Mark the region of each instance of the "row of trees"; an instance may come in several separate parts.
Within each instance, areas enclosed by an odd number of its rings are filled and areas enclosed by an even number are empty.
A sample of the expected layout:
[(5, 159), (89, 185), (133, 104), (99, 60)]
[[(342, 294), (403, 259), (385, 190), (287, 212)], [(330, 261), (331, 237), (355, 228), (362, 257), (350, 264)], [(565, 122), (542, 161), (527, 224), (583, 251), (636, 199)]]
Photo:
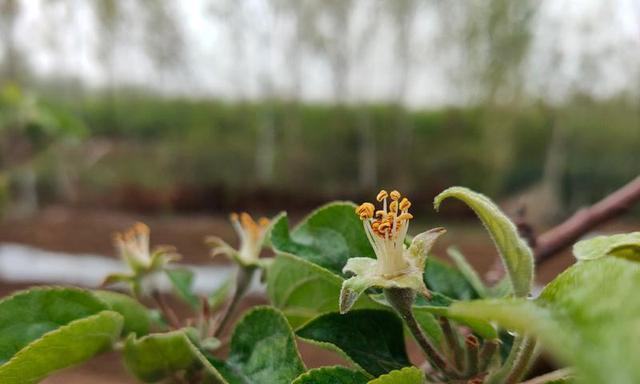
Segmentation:
[[(556, 87), (565, 80), (553, 70), (568, 61), (577, 62), (595, 85), (606, 78), (601, 57), (614, 53), (630, 64), (639, 64), (638, 59), (613, 41), (600, 48), (607, 51), (578, 55), (568, 53), (561, 40), (549, 37), (561, 32), (561, 22), (549, 31), (548, 10), (556, 2), (528, 0), (493, 0), (453, 2), (406, 0), (203, 0), (189, 6), (202, 6), (207, 22), (214, 25), (229, 48), (228, 52), (234, 67), (231, 78), (233, 97), (240, 102), (256, 99), (264, 101), (256, 115), (255, 179), (258, 184), (269, 185), (274, 179), (278, 131), (288, 129), (276, 122), (275, 101), (287, 103), (292, 125), (304, 100), (309, 66), (323, 65), (327, 69), (331, 100), (335, 105), (358, 109), (357, 178), (362, 189), (373, 188), (379, 181), (376, 153), (383, 147), (374, 133), (370, 109), (360, 106), (367, 103), (366, 89), (372, 75), (392, 78), (386, 100), (396, 108), (394, 141), (403, 155), (398, 158), (398, 169), (405, 169), (412, 159), (401, 149), (410, 146), (415, 130), (407, 110), (416, 83), (425, 67), (444, 65), (457, 102), (481, 106), (483, 125), (493, 126), (481, 139), (484, 147), (496, 149), (487, 154), (495, 172), (493, 183), (497, 185), (515, 155), (512, 136), (522, 110), (531, 104), (531, 64), (546, 65), (545, 77), (537, 80), (538, 94), (549, 98), (557, 94)], [(124, 49), (136, 48), (154, 66), (155, 92), (168, 93), (177, 80), (198, 83), (198, 74), (193, 71), (189, 32), (190, 19), (185, 14), (185, 6), (170, 0), (96, 0), (81, 4), (68, 0), (40, 0), (50, 34), (49, 41), (51, 51), (59, 50), (65, 38), (66, 27), (84, 25), (89, 17), (97, 33), (94, 50), (106, 82), (105, 91), (115, 101), (121, 93), (122, 79), (118, 64)], [(1, 82), (42, 89), (43, 80), (30, 76), (28, 48), (20, 45), (19, 22), (29, 6), (23, 0), (4, 0), (0, 6), (0, 29), (3, 35)], [(554, 119), (543, 191), (556, 191), (561, 176), (565, 118)], [(369, 62), (378, 59), (372, 55), (384, 39), (388, 40), (393, 64), (391, 72), (379, 73), (363, 70)], [(85, 89), (68, 80), (54, 86), (55, 92), (74, 98), (86, 96)], [(602, 13), (583, 28), (597, 32), (617, 16), (604, 5)], [(531, 58), (541, 37), (545, 37), (547, 59)], [(345, 125), (345, 115), (337, 107), (333, 124), (338, 128)], [(630, 84), (640, 84), (640, 69), (626, 73)], [(638, 98), (637, 87), (630, 86), (630, 97)], [(77, 73), (81, 75), (83, 62), (68, 64), (78, 66)], [(575, 89), (583, 92), (582, 83), (576, 83)], [(255, 74), (255, 81), (250, 81), (250, 74)], [(286, 71), (277, 66), (286, 64)], [(205, 40), (213, 37), (197, 36)]]

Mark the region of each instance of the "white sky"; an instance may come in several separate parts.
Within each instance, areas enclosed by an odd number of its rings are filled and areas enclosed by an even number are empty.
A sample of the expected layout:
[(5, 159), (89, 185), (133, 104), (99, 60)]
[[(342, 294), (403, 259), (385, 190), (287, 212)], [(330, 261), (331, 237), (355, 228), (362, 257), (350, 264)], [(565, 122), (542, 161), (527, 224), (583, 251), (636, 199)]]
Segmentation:
[[(290, 54), (292, 23), (276, 18), (264, 0), (245, 0), (245, 45), (234, 45), (224, 20), (211, 14), (211, 0), (175, 1), (175, 11), (179, 13), (186, 48), (179, 71), (164, 75), (156, 71), (139, 43), (143, 38), (141, 23), (133, 19), (126, 30), (120, 29), (112, 73), (118, 83), (155, 88), (165, 93), (232, 98), (237, 97), (259, 97), (264, 94), (264, 78), (272, 79), (274, 94), (285, 97), (295, 93)], [(586, 91), (602, 98), (625, 91), (639, 98), (640, 89), (640, 0), (540, 0), (541, 6), (535, 27), (531, 52), (525, 66), (526, 88), (529, 93), (560, 100), (573, 91)], [(99, 35), (88, 0), (59, 1), (45, 7), (46, 0), (22, 1), (24, 11), (18, 25), (18, 44), (27, 54), (29, 65), (40, 75), (78, 77), (90, 86), (98, 87), (106, 83), (109, 73), (98, 53)], [(407, 92), (407, 103), (415, 107), (433, 107), (464, 102), (465, 94), (459, 91), (461, 84), (452, 79), (451, 69), (462, 65), (449, 55), (439, 55), (437, 40), (441, 21), (429, 7), (422, 7), (418, 15), (411, 46), (414, 62)], [(353, 67), (346, 82), (350, 101), (383, 101), (392, 98), (397, 81), (394, 39), (389, 23), (381, 20), (366, 55), (353, 55)], [(300, 92), (303, 99), (327, 101), (332, 98), (332, 72), (323, 57), (308, 51), (302, 58)], [(355, 46), (358, 25), (374, 15), (370, 10), (374, 0), (361, 0), (354, 17), (354, 26), (348, 39), (351, 49)], [(135, 0), (120, 0), (123, 6), (135, 9)], [(139, 11), (127, 13), (138, 18)], [(584, 58), (592, 58), (589, 66)]]

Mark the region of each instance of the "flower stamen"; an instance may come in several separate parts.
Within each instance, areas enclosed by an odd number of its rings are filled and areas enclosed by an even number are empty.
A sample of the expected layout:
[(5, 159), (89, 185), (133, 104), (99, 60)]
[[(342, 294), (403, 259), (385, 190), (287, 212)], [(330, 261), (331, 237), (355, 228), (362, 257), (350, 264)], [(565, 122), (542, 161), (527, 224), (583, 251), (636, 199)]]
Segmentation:
[[(376, 196), (376, 200), (383, 203), (382, 209), (376, 211), (375, 207), (372, 203), (366, 202), (356, 208), (356, 212), (362, 221), (368, 238), (373, 247), (377, 257), (380, 261), (381, 268), (381, 272), (386, 275), (394, 275), (406, 269), (409, 266), (402, 256), (404, 249), (404, 239), (408, 230), (409, 222), (413, 217), (408, 211), (411, 203), (406, 197), (401, 200), (401, 194), (396, 189), (389, 193), (382, 189)], [(387, 198), (390, 197), (392, 201), (387, 206)]]

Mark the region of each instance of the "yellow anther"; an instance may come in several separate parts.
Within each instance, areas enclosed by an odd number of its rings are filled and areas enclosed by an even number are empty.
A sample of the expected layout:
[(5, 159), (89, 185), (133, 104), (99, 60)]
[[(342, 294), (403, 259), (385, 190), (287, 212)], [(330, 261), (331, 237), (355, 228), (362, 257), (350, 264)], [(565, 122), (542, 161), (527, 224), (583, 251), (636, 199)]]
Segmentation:
[(406, 210), (411, 207), (411, 203), (406, 197), (402, 199), (399, 206), (401, 210)]
[(356, 208), (356, 212), (360, 217), (362, 219), (368, 218), (372, 218), (374, 213), (375, 209), (374, 205), (370, 203), (364, 203), (362, 204)]
[(260, 227), (265, 227), (269, 225), (270, 221), (269, 219), (265, 217), (261, 217), (258, 222), (258, 223)]
[(375, 212), (375, 216), (378, 217), (384, 217), (386, 214), (387, 213), (383, 210), (379, 210)]
[(398, 208), (398, 202), (399, 201), (395, 200), (391, 202), (389, 208), (390, 212), (397, 212)]
[(139, 222), (136, 222), (132, 228), (132, 231), (136, 234), (149, 234), (150, 231), (148, 226), (143, 223)]
[(240, 215), (240, 220), (243, 227), (247, 229), (254, 228), (257, 226), (255, 222), (251, 216), (246, 212), (242, 212)]
[(393, 190), (390, 194), (391, 199), (396, 201), (400, 199), (401, 195), (397, 190)]
[(377, 231), (383, 232), (390, 228), (391, 224), (387, 221), (385, 221), (380, 224), (377, 229), (379, 230)]
[(376, 200), (379, 202), (383, 201), (388, 195), (387, 191), (383, 189), (383, 190), (380, 191), (376, 197)]
[(396, 219), (403, 221), (401, 220), (409, 220), (413, 218), (413, 215), (407, 212), (403, 213)]

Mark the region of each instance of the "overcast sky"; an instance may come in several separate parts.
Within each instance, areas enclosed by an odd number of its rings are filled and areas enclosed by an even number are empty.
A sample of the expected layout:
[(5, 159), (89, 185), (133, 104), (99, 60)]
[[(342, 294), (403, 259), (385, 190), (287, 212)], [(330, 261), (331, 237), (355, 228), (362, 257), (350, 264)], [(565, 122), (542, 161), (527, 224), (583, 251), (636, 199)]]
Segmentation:
[[(245, 0), (243, 21), (247, 26), (242, 47), (235, 46), (224, 18), (212, 15), (212, 0), (175, 1), (175, 11), (182, 22), (178, 26), (184, 37), (185, 48), (177, 70), (167, 73), (157, 71), (140, 44), (144, 37), (142, 27), (137, 23), (134, 0), (121, 0), (122, 4), (132, 10), (129, 15), (132, 19), (118, 33), (112, 72), (118, 84), (133, 84), (170, 93), (231, 98), (244, 97), (259, 97), (264, 94), (264, 78), (273, 82), (272, 91), (275, 95), (286, 97), (296, 93), (290, 54), (292, 26), (285, 18), (276, 18), (264, 0)], [(627, 92), (639, 97), (640, 83), (640, 0), (542, 0), (536, 20), (532, 45), (525, 67), (527, 92), (560, 100), (570, 92), (587, 91), (601, 97)], [(31, 69), (43, 76), (63, 75), (80, 78), (90, 86), (99, 87), (107, 82), (109, 73), (99, 53), (99, 32), (87, 0), (67, 0), (44, 7), (45, 0), (21, 1), (25, 8), (18, 24), (18, 43), (26, 54)], [(464, 84), (451, 75), (451, 69), (464, 66), (456, 56), (440, 54), (442, 21), (430, 7), (421, 7), (412, 33), (411, 48), (413, 61), (406, 100), (413, 107), (434, 107), (446, 104), (459, 104), (468, 99)], [(398, 80), (393, 34), (389, 23), (381, 20), (365, 54), (353, 55), (353, 67), (346, 82), (350, 101), (390, 100)], [(308, 51), (302, 58), (299, 95), (306, 100), (330, 100), (333, 94), (331, 70), (324, 57)], [(371, 6), (374, 0), (362, 0), (354, 16), (353, 40), (361, 32), (358, 28), (374, 15)]]

